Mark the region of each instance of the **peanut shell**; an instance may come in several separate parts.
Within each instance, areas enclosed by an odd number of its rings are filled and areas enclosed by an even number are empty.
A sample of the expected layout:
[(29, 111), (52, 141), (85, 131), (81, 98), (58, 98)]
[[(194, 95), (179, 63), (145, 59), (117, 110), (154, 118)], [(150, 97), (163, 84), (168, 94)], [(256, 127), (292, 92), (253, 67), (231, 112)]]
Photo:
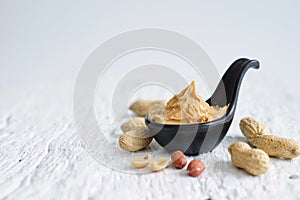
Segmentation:
[(130, 105), (129, 109), (133, 111), (137, 116), (139, 116), (143, 117), (147, 115), (149, 110), (151, 107), (152, 106), (156, 104), (163, 105), (163, 106), (166, 105), (166, 101), (164, 100), (137, 100), (137, 101)]
[(146, 127), (145, 120), (143, 117), (135, 117), (127, 121), (121, 125), (121, 129), (124, 133), (129, 131), (134, 130), (138, 127)]
[(245, 137), (249, 138), (247, 139), (255, 137), (259, 135), (271, 135), (271, 132), (269, 128), (263, 124), (259, 122), (253, 118), (249, 117), (246, 117), (241, 120), (239, 125), (241, 130)]
[(270, 161), (269, 157), (263, 150), (257, 149), (251, 149), (251, 147), (247, 144), (243, 142), (237, 142), (233, 144), (231, 144), (228, 148), (228, 150), (231, 156), (232, 162), (236, 167), (244, 169), (246, 172), (250, 174), (255, 176), (260, 175), (264, 173), (268, 170), (269, 166), (269, 161)]
[(300, 155), (300, 144), (296, 141), (292, 139), (277, 137), (279, 136), (269, 135), (260, 135), (256, 137), (248, 140), (254, 146), (266, 152), (269, 156), (285, 158), (290, 159), (297, 157)]
[(119, 139), (119, 146), (124, 150), (133, 152), (141, 150), (147, 147), (151, 142), (153, 138), (154, 137), (148, 136), (150, 135), (149, 130), (147, 127), (141, 127), (140, 129), (132, 130), (134, 131), (129, 131), (121, 135)]

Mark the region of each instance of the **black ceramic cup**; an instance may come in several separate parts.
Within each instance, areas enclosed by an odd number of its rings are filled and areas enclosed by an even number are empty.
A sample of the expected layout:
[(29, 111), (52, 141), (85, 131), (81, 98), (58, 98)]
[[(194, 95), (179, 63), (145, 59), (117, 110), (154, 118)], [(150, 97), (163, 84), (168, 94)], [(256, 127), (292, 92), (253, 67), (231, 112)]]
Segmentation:
[(200, 153), (205, 153), (213, 150), (224, 138), (232, 122), (236, 108), (240, 86), (243, 78), (246, 72), (249, 68), (259, 69), (259, 62), (255, 60), (251, 60), (244, 58), (242, 58), (235, 61), (228, 69), (223, 76), (213, 94), (206, 102), (212, 106), (216, 106), (217, 105), (221, 107), (229, 105), (225, 116), (215, 120), (203, 123), (193, 124), (182, 124), (178, 125), (174, 124), (160, 124), (149, 120), (147, 115), (145, 119), (145, 122), (152, 135), (153, 134), (156, 141), (169, 152), (180, 150), (187, 155), (197, 155)]

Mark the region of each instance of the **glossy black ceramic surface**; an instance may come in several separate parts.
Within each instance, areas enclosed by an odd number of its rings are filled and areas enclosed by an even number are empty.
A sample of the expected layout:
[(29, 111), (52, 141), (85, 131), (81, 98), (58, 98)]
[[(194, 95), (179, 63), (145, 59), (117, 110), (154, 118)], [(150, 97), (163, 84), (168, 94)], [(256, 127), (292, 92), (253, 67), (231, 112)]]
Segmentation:
[(206, 102), (212, 105), (217, 105), (222, 106), (229, 105), (226, 115), (219, 119), (205, 123), (176, 125), (166, 124), (161, 124), (149, 121), (148, 117), (144, 118), (147, 125), (157, 142), (168, 151), (172, 152), (176, 150), (181, 150), (187, 155), (197, 155), (200, 153), (205, 153), (213, 150), (224, 138), (232, 122), (234, 115), (237, 103), (240, 86), (245, 73), (250, 68), (259, 69), (259, 62), (255, 60), (251, 60), (244, 58), (242, 58), (235, 61), (228, 69), (223, 76), (212, 96)]

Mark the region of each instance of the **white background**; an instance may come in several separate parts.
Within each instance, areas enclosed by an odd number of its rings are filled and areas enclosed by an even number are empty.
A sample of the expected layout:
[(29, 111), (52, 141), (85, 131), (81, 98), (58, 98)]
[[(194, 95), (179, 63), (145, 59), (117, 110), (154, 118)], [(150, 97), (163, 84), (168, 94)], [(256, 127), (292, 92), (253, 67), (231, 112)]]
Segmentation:
[[(253, 1), (249, 2), (235, 1), (109, 1), (98, 1), (2, 1), (0, 3), (0, 179), (0, 198), (14, 199), (19, 198), (51, 199), (124, 198), (128, 195), (135, 199), (145, 197), (149, 199), (158, 198), (195, 197), (199, 198), (226, 199), (269, 197), (282, 199), (288, 193), (291, 199), (299, 197), (299, 178), (293, 182), (287, 178), (291, 175), (300, 175), (295, 169), (299, 170), (299, 158), (294, 161), (273, 160), (269, 172), (265, 175), (255, 179), (236, 169), (230, 163), (226, 148), (231, 143), (242, 139), (238, 129), (238, 120), (245, 115), (254, 115), (268, 123), (278, 135), (292, 137), (299, 141), (299, 83), (300, 21), (300, 1)], [(223, 144), (213, 154), (200, 156), (208, 165), (206, 174), (198, 179), (190, 179), (171, 170), (156, 175), (134, 176), (114, 171), (96, 163), (82, 147), (75, 131), (72, 113), (72, 94), (75, 81), (81, 65), (91, 52), (104, 41), (119, 33), (143, 27), (165, 28), (179, 32), (190, 37), (204, 48), (215, 64), (221, 75), (235, 59), (242, 57), (255, 58), (261, 62), (261, 70), (247, 73), (240, 96), (236, 118)]]
[(223, 72), (227, 65), (236, 58), (242, 56), (259, 59), (263, 65), (268, 74), (275, 73), (281, 74), (283, 78), (296, 79), (297, 59), (300, 46), (299, 34), (300, 30), (299, 25), (300, 16), (299, 11), (299, 1), (288, 1), (281, 3), (274, 1), (259, 1), (248, 3), (237, 1), (218, 2), (196, 1), (183, 2), (177, 1), (128, 1), (107, 3), (98, 1), (1, 1), (0, 14), (1, 35), (0, 39), (1, 71), (1, 83), (15, 83), (21, 80), (35, 79), (39, 80), (49, 72), (56, 76), (63, 77), (68, 75), (75, 76), (83, 62), (92, 50), (107, 39), (121, 32), (144, 27), (159, 27), (174, 30), (189, 36), (201, 45), (213, 60), (220, 71)]

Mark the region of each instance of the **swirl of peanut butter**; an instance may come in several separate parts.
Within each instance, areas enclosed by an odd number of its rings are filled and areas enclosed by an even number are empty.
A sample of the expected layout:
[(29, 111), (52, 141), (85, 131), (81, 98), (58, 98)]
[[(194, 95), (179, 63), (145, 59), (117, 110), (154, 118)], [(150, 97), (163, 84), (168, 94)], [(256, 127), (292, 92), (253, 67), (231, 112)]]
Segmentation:
[(180, 123), (197, 123), (210, 121), (212, 118), (211, 112), (210, 105), (203, 100), (197, 92), (196, 90), (196, 86), (195, 81), (192, 81), (190, 85), (189, 85), (183, 90), (178, 94), (175, 94), (172, 99), (169, 100), (165, 108), (165, 120), (173, 123), (177, 122)]
[(189, 85), (183, 90), (178, 94), (176, 94), (168, 101), (166, 106), (159, 105), (157, 104), (150, 108), (148, 115), (150, 120), (158, 123), (165, 124), (178, 124), (199, 123), (206, 122), (221, 118), (225, 115), (227, 111), (228, 105), (223, 107), (215, 106), (211, 106), (203, 100), (196, 90), (196, 86), (195, 81), (192, 81), (190, 85)]

